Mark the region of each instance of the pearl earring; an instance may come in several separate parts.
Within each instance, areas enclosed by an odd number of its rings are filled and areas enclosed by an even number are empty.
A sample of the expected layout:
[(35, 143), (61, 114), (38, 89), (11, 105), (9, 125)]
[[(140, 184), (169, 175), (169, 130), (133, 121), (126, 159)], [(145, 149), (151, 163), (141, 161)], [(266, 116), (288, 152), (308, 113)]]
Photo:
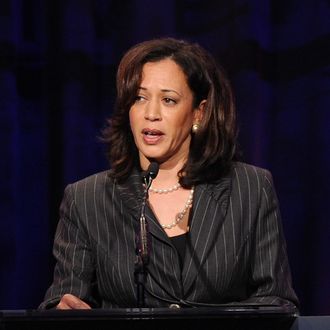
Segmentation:
[(201, 126), (197, 123), (196, 123), (192, 125), (192, 133), (194, 133), (194, 134), (198, 132), (200, 127)]

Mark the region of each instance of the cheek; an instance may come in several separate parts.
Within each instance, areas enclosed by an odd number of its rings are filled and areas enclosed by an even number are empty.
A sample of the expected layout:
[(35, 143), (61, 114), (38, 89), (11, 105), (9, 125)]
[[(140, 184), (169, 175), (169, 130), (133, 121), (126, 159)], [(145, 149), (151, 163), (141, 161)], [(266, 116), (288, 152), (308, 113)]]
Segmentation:
[(190, 134), (191, 132), (192, 123), (193, 123), (192, 117), (186, 116), (185, 117), (178, 119), (180, 118), (177, 119), (172, 127), (173, 127), (173, 130), (172, 130), (174, 137), (175, 135), (177, 139), (182, 140), (186, 139)]
[(131, 126), (132, 124), (134, 115), (132, 109), (130, 109), (129, 112), (129, 122)]
[(137, 121), (135, 112), (134, 110), (130, 110), (129, 113), (129, 122), (131, 130), (132, 131), (134, 132), (134, 130), (136, 126)]
[(194, 114), (190, 113), (177, 119), (176, 122), (176, 126), (181, 129), (187, 131), (185, 130), (190, 130), (193, 123), (193, 115)]
[(135, 142), (135, 144), (138, 144), (140, 135), (141, 127), (139, 127), (138, 123), (141, 122), (138, 117), (137, 114), (137, 112), (132, 109), (131, 109), (129, 113), (129, 118), (130, 130), (133, 136), (133, 138)]

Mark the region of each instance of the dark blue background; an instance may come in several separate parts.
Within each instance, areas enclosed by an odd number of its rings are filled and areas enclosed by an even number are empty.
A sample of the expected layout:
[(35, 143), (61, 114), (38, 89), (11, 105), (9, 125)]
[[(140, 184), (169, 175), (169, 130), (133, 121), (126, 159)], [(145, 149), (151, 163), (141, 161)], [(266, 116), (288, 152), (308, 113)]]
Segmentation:
[(40, 303), (52, 277), (53, 263), (51, 250), (54, 232), (58, 218), (58, 207), (66, 184), (108, 167), (103, 145), (97, 140), (106, 118), (111, 114), (115, 91), (114, 76), (119, 59), (128, 48), (137, 42), (160, 36), (171, 36), (196, 41), (209, 50), (227, 69), (235, 91), (240, 129), (239, 141), (246, 161), (272, 170), (280, 203), (295, 288), (301, 301), (301, 312), (305, 315), (330, 314), (330, 219), (329, 215), (330, 109), (330, 0), (246, 0), (118, 1), (94, 0), (0, 0), (0, 139), (1, 144), (0, 175), (0, 309), (35, 308)]

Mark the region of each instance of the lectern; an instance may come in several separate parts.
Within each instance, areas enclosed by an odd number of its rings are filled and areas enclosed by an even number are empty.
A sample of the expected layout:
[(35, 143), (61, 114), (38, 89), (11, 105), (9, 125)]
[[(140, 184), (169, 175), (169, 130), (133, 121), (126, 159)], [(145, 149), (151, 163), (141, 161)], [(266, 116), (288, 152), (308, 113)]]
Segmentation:
[(228, 306), (212, 307), (170, 308), (128, 308), (81, 310), (4, 310), (0, 311), (0, 329), (3, 330), (74, 330), (104, 330), (108, 329), (115, 330), (124, 330), (129, 329), (140, 330), (171, 330), (177, 327), (184, 330), (195, 330), (224, 329), (247, 330), (251, 329), (256, 330), (289, 330), (294, 321), (297, 316), (297, 311), (293, 308), (278, 306), (242, 306), (226, 305)]

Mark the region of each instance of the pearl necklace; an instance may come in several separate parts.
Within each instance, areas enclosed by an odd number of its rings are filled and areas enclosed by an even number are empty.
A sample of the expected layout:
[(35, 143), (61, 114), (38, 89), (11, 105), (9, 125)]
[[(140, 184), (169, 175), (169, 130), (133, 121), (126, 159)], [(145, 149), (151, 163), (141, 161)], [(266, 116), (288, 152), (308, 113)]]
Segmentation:
[(162, 228), (165, 229), (171, 229), (181, 222), (183, 219), (189, 208), (191, 208), (193, 200), (194, 188), (193, 186), (190, 191), (190, 193), (188, 199), (185, 204), (184, 209), (176, 215), (175, 219), (172, 223), (165, 225), (167, 224), (161, 224)]
[(149, 190), (149, 191), (154, 193), (163, 194), (163, 193), (165, 194), (170, 193), (177, 190), (181, 187), (180, 183), (178, 183), (180, 182), (176, 183), (173, 187), (165, 189), (158, 189), (150, 187)]

